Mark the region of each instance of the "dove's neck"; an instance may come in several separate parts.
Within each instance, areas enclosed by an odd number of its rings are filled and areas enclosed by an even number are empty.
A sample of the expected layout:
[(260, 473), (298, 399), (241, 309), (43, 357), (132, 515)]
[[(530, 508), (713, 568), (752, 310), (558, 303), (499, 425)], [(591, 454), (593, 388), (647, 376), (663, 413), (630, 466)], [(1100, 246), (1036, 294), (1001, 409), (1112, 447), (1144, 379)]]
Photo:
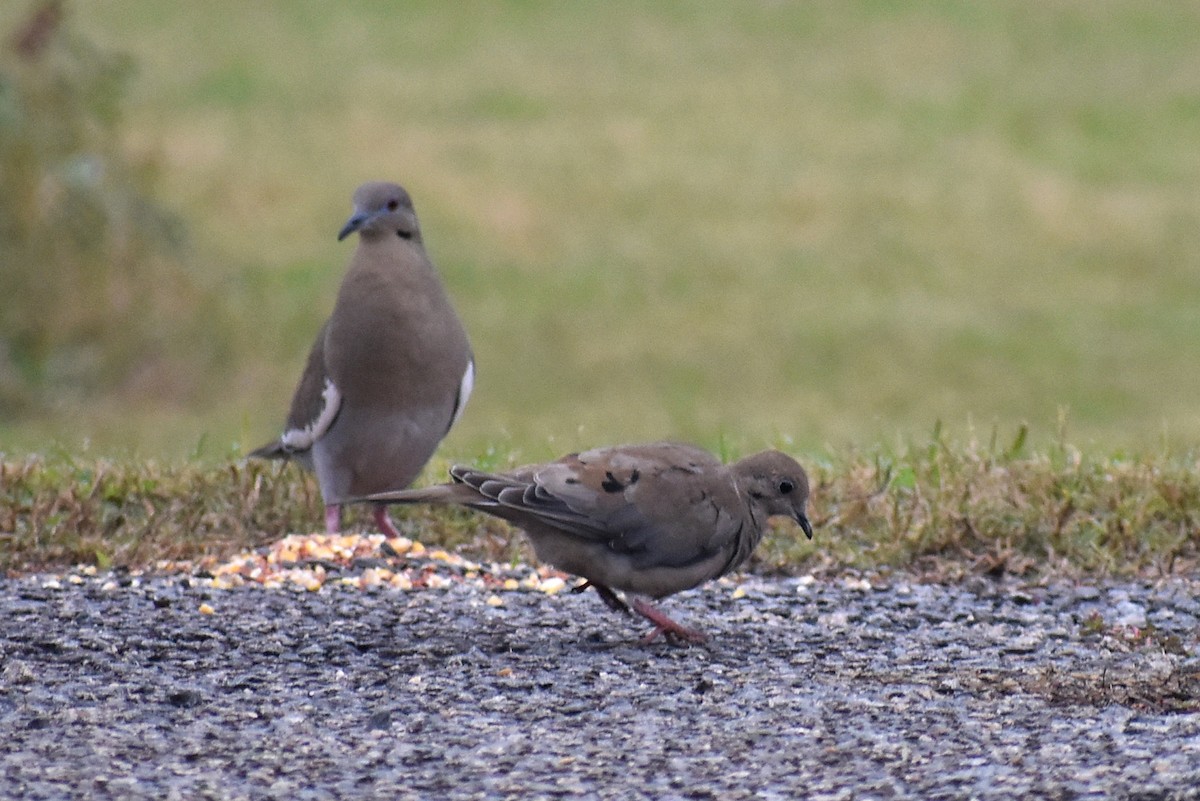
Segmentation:
[(740, 507), (746, 510), (752, 526), (756, 529), (762, 528), (756, 510), (757, 504), (753, 498), (749, 497), (749, 493), (743, 488), (737, 476), (733, 476), (731, 483), (738, 500)]

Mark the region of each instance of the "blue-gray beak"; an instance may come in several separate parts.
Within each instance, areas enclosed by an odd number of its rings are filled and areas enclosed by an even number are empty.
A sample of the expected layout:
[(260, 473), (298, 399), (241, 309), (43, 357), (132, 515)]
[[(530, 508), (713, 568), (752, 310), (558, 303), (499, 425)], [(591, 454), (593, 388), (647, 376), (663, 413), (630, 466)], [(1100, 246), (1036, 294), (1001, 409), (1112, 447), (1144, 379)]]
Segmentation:
[(352, 233), (360, 229), (364, 223), (368, 220), (369, 215), (364, 213), (356, 213), (348, 220), (337, 236), (339, 242), (343, 240)]

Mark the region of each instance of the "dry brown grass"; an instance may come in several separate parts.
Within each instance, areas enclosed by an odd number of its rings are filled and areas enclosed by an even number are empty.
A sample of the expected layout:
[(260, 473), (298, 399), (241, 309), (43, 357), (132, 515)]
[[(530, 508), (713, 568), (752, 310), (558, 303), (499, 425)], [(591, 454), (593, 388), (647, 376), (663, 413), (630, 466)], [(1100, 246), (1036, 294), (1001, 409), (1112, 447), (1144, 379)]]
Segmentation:
[(1161, 671), (1143, 671), (1119, 670), (1099, 672), (1064, 672), (1049, 666), (1035, 676), (1023, 678), (1019, 683), (1024, 690), (1044, 697), (1052, 704), (1067, 706), (1082, 705), (1101, 707), (1117, 704), (1154, 714), (1173, 713), (1195, 713), (1200, 707), (1200, 671), (1194, 666), (1164, 660)]
[[(810, 543), (789, 527), (778, 529), (759, 549), (755, 569), (784, 572), (859, 569), (909, 569), (947, 580), (971, 574), (1165, 575), (1195, 571), (1200, 553), (1200, 466), (1193, 457), (1092, 458), (1064, 444), (1040, 453), (1024, 454), (1022, 436), (1010, 446), (949, 443), (936, 434), (928, 443), (897, 454), (853, 455), (819, 465), (808, 459), (813, 485), (811, 516), (818, 533)], [(11, 571), (76, 564), (145, 566), (162, 559), (189, 559), (220, 555), (320, 526), (320, 497), (313, 478), (296, 468), (241, 462), (215, 467), (82, 459), (62, 454), (0, 462), (0, 569)], [(395, 510), (410, 534), (423, 542), (457, 548), (477, 557), (506, 560), (523, 553), (522, 539), (494, 520), (460, 510)], [(347, 516), (347, 527), (364, 527), (367, 518), (359, 510)], [(491, 452), (477, 461), (492, 466), (508, 458)], [(444, 464), (437, 462), (426, 475), (443, 476)]]
[(269, 466), (253, 463), (206, 469), (189, 466), (165, 466), (154, 463), (124, 464), (107, 460), (79, 460), (68, 457), (30, 457), (21, 461), (0, 463), (0, 539), (0, 569), (15, 570), (81, 563), (103, 567), (147, 564), (160, 559), (179, 559), (226, 550), (271, 539), (271, 533), (291, 530), (307, 519), (319, 519), (319, 493), (311, 480), (296, 474), (282, 481)]
[(771, 539), (759, 555), (767, 564), (873, 568), (894, 567), (926, 572), (936, 578), (955, 578), (970, 573), (1032, 575), (1044, 574), (1161, 575), (1195, 572), (1200, 554), (1200, 465), (1192, 458), (1094, 458), (1064, 444), (1042, 453), (1022, 455), (1023, 435), (1005, 453), (993, 445), (953, 445), (936, 436), (929, 444), (900, 455), (855, 456), (814, 470), (813, 522), (819, 533), (812, 543), (782, 538)]

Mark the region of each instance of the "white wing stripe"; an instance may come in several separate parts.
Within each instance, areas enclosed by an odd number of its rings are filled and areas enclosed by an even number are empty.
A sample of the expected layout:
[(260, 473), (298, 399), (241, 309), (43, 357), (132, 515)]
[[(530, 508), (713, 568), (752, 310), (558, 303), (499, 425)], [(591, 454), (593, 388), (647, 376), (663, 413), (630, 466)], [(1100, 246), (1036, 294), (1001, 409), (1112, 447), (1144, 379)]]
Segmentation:
[(470, 395), (473, 389), (475, 368), (473, 359), (468, 362), (467, 367), (463, 375), (458, 393), (455, 402), (454, 412), (450, 423), (450, 427), (457, 423), (462, 415)]
[(288, 430), (281, 436), (281, 443), (290, 451), (305, 451), (311, 448), (313, 444), (325, 434), (336, 418), (340, 408), (341, 396), (339, 391), (330, 379), (326, 378), (325, 387), (322, 393), (324, 404), (319, 416), (306, 427)]

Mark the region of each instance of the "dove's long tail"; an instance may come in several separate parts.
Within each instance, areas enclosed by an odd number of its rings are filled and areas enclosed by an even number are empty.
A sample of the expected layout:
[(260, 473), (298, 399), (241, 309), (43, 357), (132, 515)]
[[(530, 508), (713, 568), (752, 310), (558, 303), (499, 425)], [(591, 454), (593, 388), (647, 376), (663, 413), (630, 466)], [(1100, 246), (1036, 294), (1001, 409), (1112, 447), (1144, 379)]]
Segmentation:
[(435, 485), (427, 487), (383, 492), (351, 499), (351, 502), (367, 502), (410, 505), (415, 504), (450, 505), (460, 505), (469, 506), (481, 500), (479, 493), (473, 488), (461, 483)]
[(256, 449), (247, 454), (247, 458), (270, 459), (287, 459), (291, 457), (291, 453), (280, 440), (276, 440)]

